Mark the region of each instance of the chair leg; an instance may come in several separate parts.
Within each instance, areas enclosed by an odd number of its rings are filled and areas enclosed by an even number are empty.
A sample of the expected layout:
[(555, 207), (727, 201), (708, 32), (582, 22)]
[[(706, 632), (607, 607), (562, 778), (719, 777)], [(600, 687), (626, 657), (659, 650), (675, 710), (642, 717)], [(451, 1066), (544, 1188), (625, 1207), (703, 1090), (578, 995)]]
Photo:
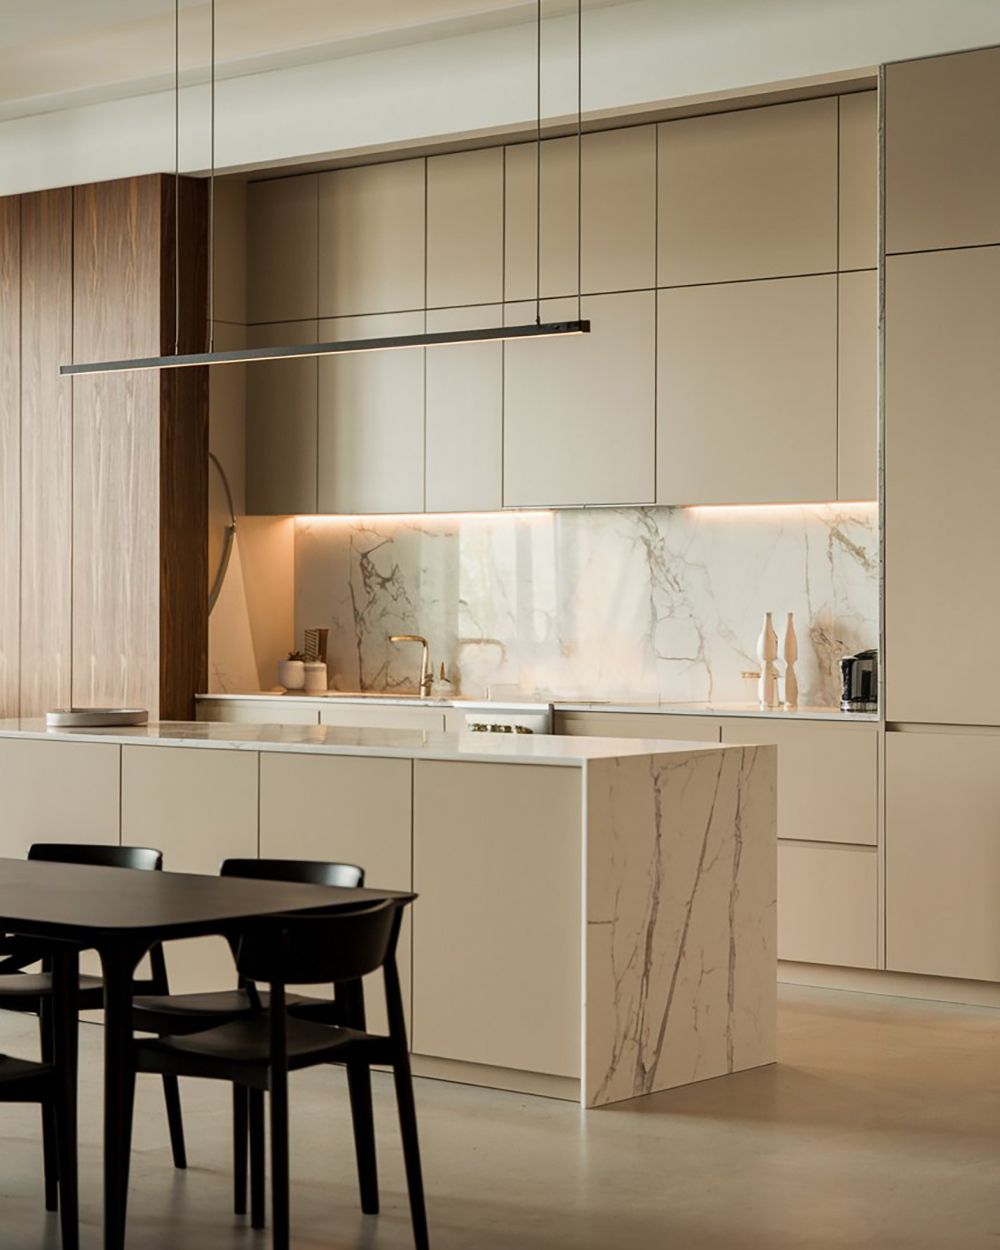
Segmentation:
[(233, 1094), (233, 1154), (234, 1176), (234, 1212), (238, 1215), (245, 1215), (247, 1211), (248, 1186), (247, 1181), (249, 1135), (249, 1110), (248, 1091), (244, 1086), (234, 1083), (232, 1088)]
[(59, 1200), (62, 1246), (63, 1250), (79, 1250), (77, 1122), (78, 1045), (79, 1026), (77, 993), (78, 955), (75, 951), (60, 952), (54, 962), (54, 997), (51, 1033), (55, 1066), (52, 1101), (56, 1130), (59, 1188)]
[(250, 1194), (251, 1204), (251, 1224), (254, 1229), (263, 1229), (266, 1223), (265, 1214), (265, 1135), (264, 1094), (262, 1090), (250, 1089), (249, 1095)]
[[(51, 1102), (44, 1102), (41, 1106), (43, 1149), (45, 1208), (49, 1212), (58, 1210), (58, 1157), (55, 1107)], [(52, 1064), (54, 1059), (53, 1020), (50, 1000), (42, 999), (39, 1008), (40, 1054), (43, 1063)]]
[(79, 1243), (77, 1137), (74, 1111), (68, 1106), (62, 1105), (56, 1115), (59, 1176), (59, 1200), (62, 1250), (77, 1250)]
[(270, 1097), (272, 1208), (272, 1250), (289, 1250), (290, 1244), (289, 1186), (289, 1140), (288, 1079), (286, 1070), (272, 1067), (272, 1075)]
[(182, 1170), (187, 1168), (186, 1148), (178, 1080), (176, 1076), (164, 1074), (162, 1080), (165, 1103), (174, 1167)]
[(371, 1072), (368, 1063), (356, 1063), (347, 1064), (347, 1074), (352, 1114), (361, 1204), (362, 1211), (366, 1214), (378, 1214), (380, 1209), (375, 1135), (372, 1100)]
[(429, 1241), (413, 1088), (408, 1054), (404, 1052), (394, 1060), (393, 1069), (407, 1182), (408, 1187), (415, 1244), (418, 1250), (429, 1250)]

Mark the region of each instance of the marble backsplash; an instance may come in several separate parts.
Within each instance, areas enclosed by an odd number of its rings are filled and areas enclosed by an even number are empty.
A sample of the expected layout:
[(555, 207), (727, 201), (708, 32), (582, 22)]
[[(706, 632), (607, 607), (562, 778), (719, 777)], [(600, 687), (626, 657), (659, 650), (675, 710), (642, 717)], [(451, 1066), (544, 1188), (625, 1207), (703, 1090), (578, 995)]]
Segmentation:
[(418, 648), (388, 643), (390, 633), (414, 632), (428, 637), (435, 674), (442, 663), (466, 695), (545, 694), (565, 698), (730, 702), (750, 699), (751, 686), (740, 673), (757, 667), (755, 649), (763, 611), (772, 610), (780, 636), (788, 610), (796, 614), (801, 704), (834, 705), (839, 700), (838, 657), (878, 644), (878, 513), (873, 503), (731, 508), (628, 508), (421, 518), (298, 518), (295, 523), (295, 623), (297, 638), (307, 626), (328, 626), (331, 685), (354, 690), (412, 689), (419, 664)]

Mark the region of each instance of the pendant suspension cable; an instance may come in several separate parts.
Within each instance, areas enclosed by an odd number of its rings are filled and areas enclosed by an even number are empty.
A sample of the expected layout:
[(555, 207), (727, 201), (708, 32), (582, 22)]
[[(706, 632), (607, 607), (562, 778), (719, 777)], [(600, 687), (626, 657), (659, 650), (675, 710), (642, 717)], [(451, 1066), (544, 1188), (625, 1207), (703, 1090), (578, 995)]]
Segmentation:
[(541, 160), (542, 144), (542, 0), (537, 0), (536, 9), (536, 324), (541, 324), (540, 280), (541, 276), (541, 230), (542, 164)]
[(582, 233), (583, 171), (582, 84), (582, 0), (578, 0), (577, 5), (577, 108), (578, 206), (577, 271), (577, 320), (582, 320)]
[(174, 254), (174, 354), (178, 356), (180, 347), (180, 256), (179, 243), (180, 221), (180, 31), (180, 0), (175, 0), (174, 45), (174, 104), (175, 158), (174, 211), (173, 246)]
[(214, 349), (214, 331), (215, 289), (214, 260), (216, 148), (216, 0), (211, 0), (210, 13), (211, 32), (210, 37), (210, 174), (208, 196), (208, 222), (207, 259), (208, 263), (207, 284), (207, 349), (210, 354)]

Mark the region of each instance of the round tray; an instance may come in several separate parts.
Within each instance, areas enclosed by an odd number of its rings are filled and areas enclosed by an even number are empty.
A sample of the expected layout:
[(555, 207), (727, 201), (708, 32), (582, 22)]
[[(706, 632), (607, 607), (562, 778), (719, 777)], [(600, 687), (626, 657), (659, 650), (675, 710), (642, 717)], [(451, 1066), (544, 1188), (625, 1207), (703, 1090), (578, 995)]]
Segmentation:
[(46, 713), (46, 726), (53, 728), (70, 728), (132, 726), (140, 726), (148, 723), (148, 711), (144, 709), (128, 708), (73, 708), (52, 710)]

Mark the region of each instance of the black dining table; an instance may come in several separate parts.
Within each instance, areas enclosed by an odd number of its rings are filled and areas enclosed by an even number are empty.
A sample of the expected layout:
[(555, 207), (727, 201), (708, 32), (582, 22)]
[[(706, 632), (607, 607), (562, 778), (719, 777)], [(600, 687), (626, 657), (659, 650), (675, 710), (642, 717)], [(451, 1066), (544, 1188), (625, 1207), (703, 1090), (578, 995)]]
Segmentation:
[[(389, 890), (321, 886), (248, 879), (146, 871), (0, 858), (0, 933), (54, 940), (67, 950), (96, 950), (101, 960), (104, 983), (104, 1250), (124, 1250), (129, 1162), (121, 1131), (130, 1112), (129, 1050), (133, 1043), (132, 1016), (134, 974), (141, 959), (158, 943), (181, 938), (236, 934), (252, 920), (283, 913), (325, 912), (393, 899), (402, 906), (414, 900), (411, 893)], [(60, 992), (71, 997), (76, 994), (78, 971), (76, 958), (58, 960)]]

